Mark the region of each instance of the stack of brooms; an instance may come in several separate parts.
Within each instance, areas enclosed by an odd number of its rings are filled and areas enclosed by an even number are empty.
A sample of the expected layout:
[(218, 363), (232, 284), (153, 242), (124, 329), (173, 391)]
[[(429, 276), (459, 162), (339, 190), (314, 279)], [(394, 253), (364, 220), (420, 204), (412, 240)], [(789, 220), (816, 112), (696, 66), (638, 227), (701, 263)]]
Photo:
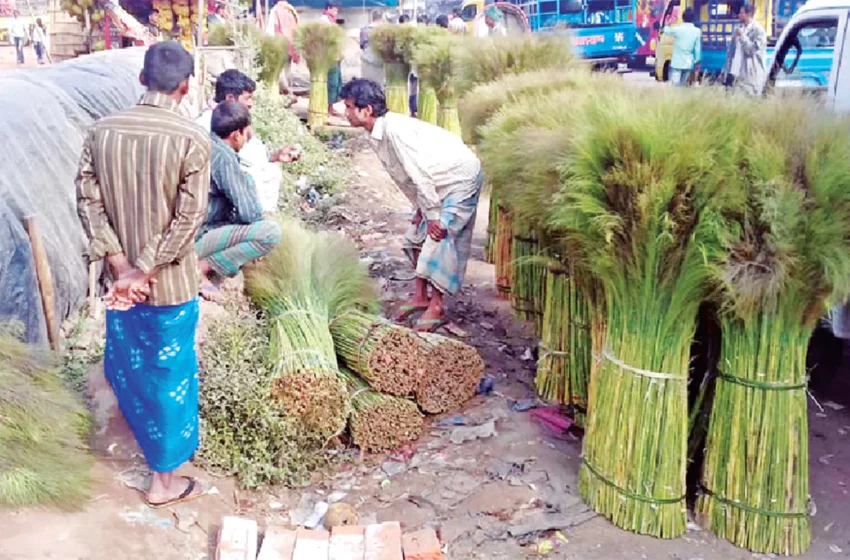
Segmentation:
[(295, 221), (283, 223), (283, 241), (272, 253), (246, 273), (246, 286), (249, 294), (268, 316), (271, 332), (270, 359), (274, 368), (273, 397), (289, 417), (295, 418), (305, 430), (327, 440), (342, 433), (348, 423), (354, 443), (369, 452), (389, 450), (418, 437), (424, 426), (420, 407), (427, 413), (440, 413), (458, 406), (473, 396), (484, 366), (478, 353), (469, 346), (438, 335), (421, 335), (371, 314), (377, 304), (365, 267), (360, 263), (356, 247), (341, 235), (322, 232), (310, 232)]
[(317, 127), (326, 125), (328, 116), (328, 85), (327, 78), (329, 70), (342, 58), (344, 50), (345, 32), (340, 26), (319, 22), (312, 22), (299, 25), (295, 35), (295, 43), (299, 51), (303, 56), (310, 70), (310, 84), (308, 117), (307, 124), (311, 127)]
[(370, 45), (372, 49), (382, 60), (386, 79), (386, 100), (388, 111), (409, 115), (409, 89), (408, 82), (414, 54), (420, 35), (416, 27), (409, 25), (400, 25), (382, 24), (373, 29), (370, 35)]

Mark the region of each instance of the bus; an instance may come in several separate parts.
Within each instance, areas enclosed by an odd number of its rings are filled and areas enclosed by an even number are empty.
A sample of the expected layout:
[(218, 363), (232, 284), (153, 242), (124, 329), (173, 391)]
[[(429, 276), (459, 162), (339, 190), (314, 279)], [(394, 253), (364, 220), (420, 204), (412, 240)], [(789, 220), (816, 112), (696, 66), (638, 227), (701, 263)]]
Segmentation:
[[(617, 63), (621, 67), (632, 58), (639, 43), (635, 20), (636, 20), (635, 0), (514, 0), (507, 2), (520, 8), (527, 18), (531, 32), (545, 34), (570, 34), (572, 43), (580, 55), (600, 65)], [(481, 17), (487, 5), (484, 0), (465, 0), (461, 9), (461, 18), (471, 24)]]

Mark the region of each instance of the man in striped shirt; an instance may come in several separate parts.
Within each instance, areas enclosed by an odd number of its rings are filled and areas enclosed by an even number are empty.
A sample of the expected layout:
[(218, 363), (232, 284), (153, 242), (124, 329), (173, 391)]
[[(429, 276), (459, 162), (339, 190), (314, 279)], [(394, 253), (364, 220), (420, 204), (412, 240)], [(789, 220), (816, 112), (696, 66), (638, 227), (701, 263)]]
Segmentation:
[(162, 507), (203, 495), (202, 489), (192, 477), (174, 477), (174, 472), (194, 454), (198, 444), (198, 366), (195, 351), (195, 335), (198, 318), (198, 264), (193, 242), (206, 214), (210, 175), (210, 139), (201, 127), (179, 114), (178, 106), (188, 91), (193, 67), (193, 57), (174, 41), (155, 44), (147, 51), (140, 80), (148, 89), (137, 106), (103, 118), (93, 125), (84, 143), (77, 179), (78, 212), (89, 241), (88, 256), (91, 261), (106, 259), (114, 280), (106, 296), (107, 309), (104, 372), (153, 474), (145, 499), (153, 507)]
[(199, 232), (196, 242), (196, 249), (200, 258), (201, 271), (205, 278), (201, 286), (201, 296), (214, 301), (218, 299), (217, 285), (223, 278), (235, 276), (244, 265), (267, 254), (279, 244), (281, 236), (280, 226), (276, 222), (262, 219), (263, 211), (252, 178), (244, 172), (240, 165), (239, 153), (249, 140), (251, 119), (248, 109), (237, 101), (226, 101), (217, 105), (211, 116), (211, 187), (206, 221)]

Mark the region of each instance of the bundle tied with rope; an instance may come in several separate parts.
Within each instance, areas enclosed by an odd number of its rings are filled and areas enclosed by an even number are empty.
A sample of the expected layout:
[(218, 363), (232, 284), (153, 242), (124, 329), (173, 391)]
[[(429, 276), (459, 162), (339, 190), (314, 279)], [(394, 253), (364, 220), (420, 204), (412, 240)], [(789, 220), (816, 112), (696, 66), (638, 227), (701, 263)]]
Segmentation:
[(357, 308), (374, 306), (375, 298), (367, 271), (360, 261), (357, 248), (343, 236), (327, 232), (310, 232), (294, 219), (282, 223), (282, 241), (274, 251), (246, 271), (246, 288), (249, 295), (267, 314), (271, 330), (269, 359), (273, 366), (272, 397), (280, 403), (286, 415), (297, 419), (306, 431), (328, 439), (343, 432), (350, 411), (348, 391), (339, 373), (334, 344), (328, 325), (333, 317)]
[(421, 350), (423, 360), (428, 364), (425, 374), (415, 392), (416, 401), (425, 412), (432, 414), (438, 414), (457, 408), (474, 396), (478, 384), (485, 367), (483, 359), (475, 348), (462, 342), (432, 333), (418, 333), (423, 343)]
[(574, 407), (574, 418), (579, 426), (585, 426), (592, 354), (590, 303), (575, 279), (564, 266), (553, 263), (545, 268), (545, 301), (535, 385), (539, 395), (545, 399)]
[(389, 451), (418, 438), (424, 427), (424, 419), (415, 402), (404, 398), (382, 394), (374, 390), (362, 379), (349, 369), (342, 367), (340, 373), (348, 389), (352, 412), (348, 422), (353, 442), (365, 452), (374, 453)]
[(397, 396), (408, 396), (414, 393), (425, 373), (427, 363), (423, 358), (421, 348), (422, 342), (412, 330), (390, 323), (383, 318), (358, 311), (353, 311), (338, 316), (331, 322), (330, 329), (338, 357), (346, 367), (352, 370), (369, 383), (371, 387), (377, 391)]
[(497, 217), (495, 228), (495, 233), (493, 253), (493, 261), (495, 269), (497, 293), (502, 298), (509, 299), (512, 287), (512, 278), (513, 222), (510, 210), (499, 202), (491, 200), (491, 205), (495, 204)]
[(543, 318), (545, 301), (546, 273), (545, 259), (541, 257), (542, 252), (537, 232), (533, 229), (515, 220), (511, 253), (512, 278), (511, 301), (512, 307), (519, 318), (534, 323), (537, 333), (540, 333), (543, 327)]

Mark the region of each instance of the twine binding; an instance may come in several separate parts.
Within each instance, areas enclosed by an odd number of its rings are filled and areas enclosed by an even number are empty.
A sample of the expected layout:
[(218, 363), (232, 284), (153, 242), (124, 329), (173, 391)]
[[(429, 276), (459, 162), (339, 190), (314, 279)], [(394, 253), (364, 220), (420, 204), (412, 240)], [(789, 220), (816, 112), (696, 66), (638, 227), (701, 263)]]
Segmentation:
[(603, 349), (601, 357), (606, 360), (617, 366), (622, 370), (625, 370), (637, 375), (653, 379), (672, 380), (683, 381), (687, 382), (687, 376), (678, 375), (669, 373), (658, 372), (654, 372), (647, 370), (634, 367), (629, 365), (615, 357), (608, 349)]
[(584, 456), (582, 459), (584, 466), (599, 480), (610, 487), (614, 488), (617, 492), (626, 497), (641, 502), (659, 505), (669, 505), (681, 502), (686, 499), (686, 495), (676, 498), (660, 498), (650, 497), (634, 493), (619, 486), (611, 480), (599, 473)]
[(719, 495), (704, 486), (700, 485), (700, 492), (716, 500), (726, 507), (733, 507), (751, 513), (762, 515), (769, 517), (794, 519), (797, 518), (805, 518), (809, 517), (809, 512), (775, 512), (748, 505)]
[(749, 388), (773, 391), (805, 390), (807, 386), (807, 379), (798, 383), (789, 383), (777, 381), (761, 381), (743, 378), (723, 373), (718, 371), (718, 378), (728, 382)]

